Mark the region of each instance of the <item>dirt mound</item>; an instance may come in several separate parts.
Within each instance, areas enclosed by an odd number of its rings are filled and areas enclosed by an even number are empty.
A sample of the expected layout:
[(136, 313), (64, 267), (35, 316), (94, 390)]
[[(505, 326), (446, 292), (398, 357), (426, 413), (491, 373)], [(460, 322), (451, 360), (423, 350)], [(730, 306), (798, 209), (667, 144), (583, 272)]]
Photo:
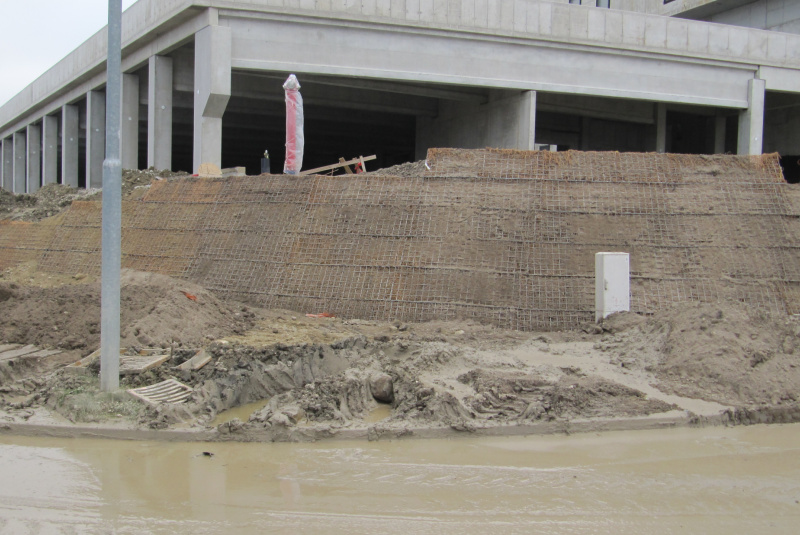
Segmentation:
[[(20, 194), (16, 195), (0, 189), (0, 219), (5, 219), (21, 221), (38, 221), (58, 214), (68, 207), (75, 200), (99, 200), (102, 196), (102, 191), (95, 189), (79, 189), (60, 184), (48, 184), (32, 194)], [(154, 181), (174, 177), (189, 176), (184, 172), (174, 172), (167, 170), (156, 170), (152, 168), (144, 170), (123, 170), (122, 177), (122, 194), (125, 199), (134, 196), (145, 190)]]
[[(121, 346), (199, 346), (219, 337), (233, 333), (242, 333), (258, 319), (257, 312), (237, 303), (225, 303), (200, 286), (161, 275), (123, 270), (121, 285)], [(21, 286), (16, 283), (0, 282), (0, 317), (7, 318), (0, 325), (0, 341), (66, 349), (81, 349), (88, 352), (98, 348), (100, 337), (100, 283), (95, 282), (46, 288)]]
[(422, 161), (409, 162), (381, 169), (367, 173), (367, 175), (386, 176), (413, 177), (424, 176), (425, 173), (429, 171), (425, 161), (421, 160)]
[(616, 335), (604, 348), (617, 353), (611, 358), (623, 367), (647, 369), (655, 374), (663, 391), (739, 407), (769, 404), (773, 406), (797, 404), (800, 393), (800, 321), (793, 317), (777, 317), (734, 303), (722, 303), (716, 305), (686, 304), (657, 314), (642, 323)]
[(5, 219), (21, 221), (37, 221), (58, 214), (71, 204), (73, 200), (85, 198), (93, 193), (89, 191), (76, 189), (68, 186), (56, 184), (49, 184), (33, 194), (23, 194), (15, 195), (4, 190), (0, 190), (0, 219)]

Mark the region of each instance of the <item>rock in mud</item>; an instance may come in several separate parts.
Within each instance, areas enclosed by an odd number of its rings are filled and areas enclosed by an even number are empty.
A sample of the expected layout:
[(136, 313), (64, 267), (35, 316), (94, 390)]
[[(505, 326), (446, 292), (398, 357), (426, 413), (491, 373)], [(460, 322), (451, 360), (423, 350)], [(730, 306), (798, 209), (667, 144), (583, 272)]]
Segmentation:
[(369, 381), (371, 393), (377, 401), (385, 403), (391, 403), (394, 399), (393, 382), (392, 378), (387, 374), (384, 373), (371, 376)]

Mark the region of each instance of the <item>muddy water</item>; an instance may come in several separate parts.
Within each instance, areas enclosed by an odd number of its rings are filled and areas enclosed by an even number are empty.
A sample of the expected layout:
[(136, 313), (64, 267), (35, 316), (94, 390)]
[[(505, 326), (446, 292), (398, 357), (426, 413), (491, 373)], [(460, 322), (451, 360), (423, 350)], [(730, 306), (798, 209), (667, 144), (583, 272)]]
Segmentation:
[(0, 437), (0, 533), (147, 533), (192, 534), (215, 533), (482, 533), (796, 533), (800, 520), (800, 424), (793, 425), (605, 433), (568, 436), (369, 442), (333, 442), (310, 444), (216, 444), (129, 442)]

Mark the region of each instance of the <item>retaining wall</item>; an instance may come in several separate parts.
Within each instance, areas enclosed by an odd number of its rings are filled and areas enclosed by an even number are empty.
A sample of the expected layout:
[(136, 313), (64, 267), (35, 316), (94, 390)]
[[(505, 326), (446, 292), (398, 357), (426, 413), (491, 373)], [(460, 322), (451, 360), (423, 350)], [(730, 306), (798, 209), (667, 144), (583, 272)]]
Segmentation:
[[(632, 309), (645, 314), (681, 301), (735, 299), (773, 312), (796, 313), (800, 307), (799, 214), (782, 177), (777, 156), (696, 156), (655, 154), (434, 149), (428, 155), (429, 170), (420, 176), (401, 177), (368, 175), (295, 177), (275, 175), (221, 179), (187, 178), (155, 182), (142, 200), (123, 202), (123, 266), (196, 281), (224, 295), (268, 306), (370, 319), (470, 319), (523, 330), (569, 328), (594, 319), (594, 253), (604, 251), (630, 252)], [(100, 202), (75, 202), (64, 215), (36, 224), (0, 223), (0, 269), (22, 261), (36, 261), (42, 271), (69, 273), (100, 273)]]

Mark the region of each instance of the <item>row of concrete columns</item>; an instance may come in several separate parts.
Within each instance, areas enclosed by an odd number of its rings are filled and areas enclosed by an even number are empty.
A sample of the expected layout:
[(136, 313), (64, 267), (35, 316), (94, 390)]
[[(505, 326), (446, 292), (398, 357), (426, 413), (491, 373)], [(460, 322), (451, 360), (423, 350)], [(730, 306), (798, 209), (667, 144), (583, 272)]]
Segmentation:
[[(54, 183), (58, 181), (59, 139), (61, 154), (61, 182), (72, 187), (79, 186), (80, 110), (77, 104), (63, 105), (59, 114), (52, 114), (0, 141), (0, 184), (4, 189), (17, 193), (34, 193), (40, 186)], [(172, 58), (154, 55), (149, 62), (148, 123), (148, 165), (161, 169), (170, 169), (172, 164), (172, 99), (173, 75)], [(105, 155), (105, 92), (94, 89), (86, 94), (85, 135), (85, 185), (94, 188), (102, 187), (102, 165)], [(139, 77), (133, 74), (124, 74), (122, 101), (122, 148), (121, 155), (123, 168), (130, 169), (138, 168), (139, 138)]]
[[(59, 116), (50, 113), (37, 122), (3, 140), (0, 149), (0, 186), (16, 193), (36, 191), (40, 186), (56, 182), (58, 177), (59, 122), (61, 154), (61, 183), (78, 187), (80, 127), (79, 107), (73, 103), (62, 106)], [(231, 95), (231, 31), (229, 27), (208, 26), (195, 35), (194, 115), (194, 132), (193, 167), (196, 172), (202, 163), (212, 163), (221, 167), (222, 151), (222, 119)], [(172, 169), (173, 91), (173, 60), (169, 57), (156, 55), (149, 58), (148, 75), (147, 166), (159, 169)], [(102, 165), (105, 147), (105, 96), (103, 91), (93, 90), (86, 94), (86, 166), (86, 187), (102, 187)], [(121, 157), (123, 169), (138, 168), (139, 140), (139, 80), (136, 74), (123, 74)]]
[[(61, 183), (75, 187), (79, 185), (80, 107), (75, 104), (65, 104), (58, 115), (51, 114), (0, 141), (0, 183), (4, 189), (18, 193), (34, 193), (40, 186), (57, 182), (59, 137), (61, 154)], [(230, 28), (210, 25), (195, 35), (193, 168), (196, 172), (201, 163), (213, 163), (221, 167), (222, 119), (231, 95), (231, 41)], [(147, 165), (160, 169), (170, 169), (172, 164), (173, 96), (173, 59), (163, 56), (152, 56), (148, 62)], [(94, 188), (102, 187), (102, 167), (105, 145), (105, 96), (103, 91), (93, 90), (86, 94), (85, 133), (85, 185)], [(511, 103), (501, 102), (493, 104), (501, 115), (508, 148), (529, 149), (535, 147), (536, 91), (526, 91)], [(751, 78), (748, 85), (748, 108), (739, 113), (738, 154), (760, 154), (762, 150), (764, 115), (765, 81)], [(124, 74), (123, 79), (122, 104), (122, 166), (127, 169), (138, 168), (139, 140), (139, 80), (136, 74)], [(667, 105), (659, 102), (656, 106), (656, 152), (666, 152), (667, 128)], [(715, 125), (715, 153), (724, 152), (726, 116), (718, 116)], [(480, 146), (485, 146), (487, 141), (481, 140)]]

